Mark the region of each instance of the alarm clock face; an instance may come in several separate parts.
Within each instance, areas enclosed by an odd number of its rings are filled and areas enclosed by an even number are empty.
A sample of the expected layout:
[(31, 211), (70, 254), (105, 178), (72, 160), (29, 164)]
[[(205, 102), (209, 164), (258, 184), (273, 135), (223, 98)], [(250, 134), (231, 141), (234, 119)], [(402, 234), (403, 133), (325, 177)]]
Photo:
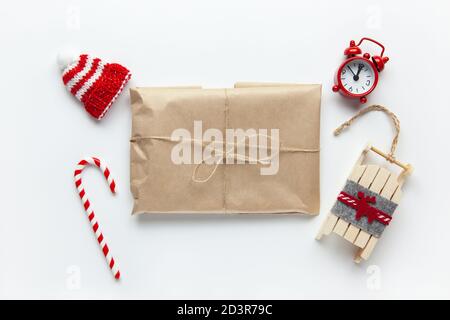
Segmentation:
[(353, 96), (357, 97), (366, 95), (373, 91), (377, 84), (378, 80), (378, 72), (372, 62), (366, 58), (354, 57), (344, 62), (338, 70), (338, 82), (341, 88), (341, 90), (349, 96)]

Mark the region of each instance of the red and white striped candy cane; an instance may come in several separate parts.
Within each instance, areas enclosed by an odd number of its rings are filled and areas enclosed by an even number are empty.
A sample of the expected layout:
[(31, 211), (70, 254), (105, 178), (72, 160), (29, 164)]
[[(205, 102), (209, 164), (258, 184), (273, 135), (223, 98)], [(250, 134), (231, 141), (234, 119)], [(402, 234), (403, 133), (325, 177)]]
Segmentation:
[(92, 209), (91, 204), (87, 197), (82, 181), (81, 177), (83, 169), (87, 166), (90, 165), (96, 166), (101, 169), (109, 185), (111, 191), (115, 194), (115, 189), (116, 185), (114, 180), (111, 176), (108, 168), (103, 161), (95, 157), (86, 157), (79, 162), (74, 172), (75, 184), (78, 190), (80, 197), (82, 201), (89, 220), (91, 224), (96, 237), (102, 249), (103, 253), (112, 272), (115, 278), (118, 279), (120, 278), (120, 272), (116, 263), (112, 256), (103, 234), (100, 230), (99, 224), (94, 213)]

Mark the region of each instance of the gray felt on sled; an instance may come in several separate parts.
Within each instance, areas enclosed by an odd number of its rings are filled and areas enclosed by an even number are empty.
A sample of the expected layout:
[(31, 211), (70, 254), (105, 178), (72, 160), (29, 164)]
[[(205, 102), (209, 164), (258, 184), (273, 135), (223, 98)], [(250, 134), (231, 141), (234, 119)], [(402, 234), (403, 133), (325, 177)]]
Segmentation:
[[(359, 228), (376, 237), (380, 237), (386, 226), (378, 221), (374, 220), (371, 224), (369, 224), (366, 216), (361, 217), (359, 221), (355, 220), (356, 210), (337, 200), (331, 210), (331, 212), (345, 221)], [(356, 198), (358, 192), (363, 192), (367, 196), (374, 196), (376, 200), (376, 203), (371, 205), (391, 216), (392, 216), (397, 206), (397, 204), (382, 196), (362, 186), (351, 180), (347, 180), (346, 184), (343, 190), (345, 192)]]

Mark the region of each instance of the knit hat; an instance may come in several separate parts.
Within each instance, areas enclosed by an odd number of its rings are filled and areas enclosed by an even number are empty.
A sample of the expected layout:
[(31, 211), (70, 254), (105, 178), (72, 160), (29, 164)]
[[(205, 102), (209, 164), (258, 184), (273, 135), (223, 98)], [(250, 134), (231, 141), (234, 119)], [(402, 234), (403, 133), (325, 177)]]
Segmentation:
[(69, 57), (58, 57), (60, 66), (63, 70), (63, 74), (62, 78), (65, 86), (75, 97), (83, 103), (86, 110), (90, 115), (99, 120), (104, 116), (112, 104), (118, 96), (130, 78), (131, 74), (128, 69), (117, 63), (107, 63), (98, 58), (95, 58), (86, 54), (81, 54), (78, 58), (74, 59)]

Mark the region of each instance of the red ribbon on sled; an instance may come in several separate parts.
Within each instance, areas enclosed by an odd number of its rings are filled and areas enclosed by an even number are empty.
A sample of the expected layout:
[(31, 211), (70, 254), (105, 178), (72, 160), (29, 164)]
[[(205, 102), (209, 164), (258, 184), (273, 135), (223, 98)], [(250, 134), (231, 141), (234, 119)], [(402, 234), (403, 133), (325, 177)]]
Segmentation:
[(376, 204), (376, 198), (373, 196), (366, 196), (363, 191), (357, 193), (358, 198), (356, 198), (347, 193), (342, 191), (338, 196), (337, 200), (346, 205), (356, 210), (355, 220), (359, 221), (363, 216), (366, 216), (370, 225), (374, 220), (375, 220), (387, 226), (392, 219), (389, 215), (382, 211), (370, 205), (371, 204)]

